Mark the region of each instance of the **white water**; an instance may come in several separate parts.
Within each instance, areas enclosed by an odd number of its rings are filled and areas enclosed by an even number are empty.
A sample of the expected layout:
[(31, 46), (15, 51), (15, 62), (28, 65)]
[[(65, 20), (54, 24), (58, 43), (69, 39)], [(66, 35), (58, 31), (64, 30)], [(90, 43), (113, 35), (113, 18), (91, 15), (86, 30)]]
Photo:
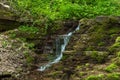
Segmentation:
[(6, 8), (10, 9), (10, 6), (5, 4), (1, 2), (0, 1), (0, 5)]
[[(56, 55), (54, 60), (47, 63), (47, 64), (40, 66), (41, 67), (37, 70), (39, 71), (43, 71), (47, 68), (51, 66), (51, 65), (60, 61), (63, 55), (64, 54), (62, 54), (65, 49), (66, 45), (68, 44), (69, 40), (73, 33), (78, 30), (79, 30), (80, 27), (78, 26), (75, 30), (75, 31), (71, 32), (70, 32), (67, 34), (63, 35), (59, 35), (56, 40)], [(61, 39), (62, 41), (64, 43), (61, 43)]]

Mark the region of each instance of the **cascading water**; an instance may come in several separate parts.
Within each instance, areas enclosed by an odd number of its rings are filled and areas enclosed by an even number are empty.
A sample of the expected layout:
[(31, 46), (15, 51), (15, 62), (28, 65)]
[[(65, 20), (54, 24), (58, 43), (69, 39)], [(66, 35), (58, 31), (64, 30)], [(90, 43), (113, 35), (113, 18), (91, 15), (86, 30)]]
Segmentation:
[(63, 55), (64, 54), (62, 54), (65, 49), (65, 48), (68, 43), (71, 36), (75, 31), (79, 30), (80, 26), (78, 26), (73, 32), (69, 32), (68, 34), (63, 35), (59, 35), (56, 39), (56, 55), (54, 60), (47, 63), (47, 64), (40, 66), (41, 67), (37, 70), (39, 71), (43, 71), (47, 68), (51, 66), (51, 65), (60, 61)]

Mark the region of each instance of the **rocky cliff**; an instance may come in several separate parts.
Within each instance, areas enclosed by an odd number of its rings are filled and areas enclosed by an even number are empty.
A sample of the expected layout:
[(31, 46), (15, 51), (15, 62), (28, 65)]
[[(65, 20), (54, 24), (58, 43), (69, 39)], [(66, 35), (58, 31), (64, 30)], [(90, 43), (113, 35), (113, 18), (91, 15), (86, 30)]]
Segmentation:
[[(79, 23), (80, 25), (80, 30), (75, 32), (71, 38), (69, 43), (64, 53), (63, 52), (64, 55), (62, 59), (59, 63), (55, 64), (43, 72), (39, 72), (32, 68), (30, 72), (28, 71), (30, 70), (28, 64), (32, 59), (34, 57), (36, 61), (36, 62), (32, 63), (32, 65), (36, 65), (37, 60), (37, 58), (39, 63), (41, 59), (39, 59), (43, 54), (39, 54), (39, 56), (35, 57), (32, 51), (31, 47), (32, 45), (28, 43), (24, 42), (25, 41), (23, 37), (26, 36), (30, 41), (32, 38), (32, 42), (38, 42), (34, 39), (36, 39), (36, 34), (31, 33), (21, 32), (19, 31), (20, 29), (11, 30), (0, 34), (0, 69), (0, 78), (6, 76), (10, 76), (10, 78), (5, 78), (5, 80), (12, 80), (15, 78), (18, 80), (119, 80), (120, 78), (120, 27), (120, 17), (118, 16), (100, 16), (93, 19), (81, 19)], [(0, 22), (3, 26), (7, 22)], [(38, 31), (37, 34), (38, 36), (40, 33), (40, 31), (38, 35)], [(12, 24), (11, 21), (10, 24)], [(1, 25), (0, 28), (2, 28)]]
[(80, 30), (75, 33), (74, 34), (71, 39), (67, 47), (61, 62), (55, 64), (50, 68), (43, 72), (39, 72), (33, 71), (29, 74), (28, 73), (28, 77), (26, 77), (26, 80), (28, 79), (31, 80), (119, 80), (120, 78), (120, 37), (120, 17), (116, 16), (100, 16), (93, 19), (81, 19), (80, 22)]

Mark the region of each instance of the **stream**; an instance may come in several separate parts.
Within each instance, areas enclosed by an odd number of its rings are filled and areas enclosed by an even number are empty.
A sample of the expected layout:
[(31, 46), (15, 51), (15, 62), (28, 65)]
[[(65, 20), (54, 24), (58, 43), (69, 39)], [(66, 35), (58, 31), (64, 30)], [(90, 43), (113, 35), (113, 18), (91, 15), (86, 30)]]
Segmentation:
[(74, 31), (70, 32), (67, 34), (62, 35), (58, 35), (58, 37), (56, 39), (56, 50), (54, 59), (46, 64), (43, 65), (39, 67), (40, 68), (36, 70), (40, 71), (43, 71), (47, 68), (51, 66), (52, 64), (57, 63), (60, 61), (63, 56), (63, 53), (70, 39), (70, 38), (75, 31), (79, 30), (80, 26), (78, 24), (78, 26)]

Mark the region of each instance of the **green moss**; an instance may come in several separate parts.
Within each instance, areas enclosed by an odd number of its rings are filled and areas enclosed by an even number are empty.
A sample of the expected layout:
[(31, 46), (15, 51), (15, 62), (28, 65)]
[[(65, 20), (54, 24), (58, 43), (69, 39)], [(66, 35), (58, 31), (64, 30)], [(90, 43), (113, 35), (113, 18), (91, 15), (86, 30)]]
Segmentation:
[(94, 46), (90, 46), (85, 49), (87, 51), (94, 51), (95, 49), (95, 47)]
[(110, 37), (112, 38), (118, 35), (116, 34), (111, 34)]
[(25, 45), (30, 49), (33, 49), (35, 45), (34, 43), (29, 43)]
[(106, 58), (108, 54), (109, 53), (105, 52), (93, 51), (91, 55), (91, 58), (95, 60), (100, 63), (105, 61)]
[(105, 80), (120, 80), (120, 73), (110, 73), (112, 74), (108, 74)]
[(117, 37), (115, 42), (118, 43), (120, 43), (120, 36), (118, 37)]
[(104, 74), (101, 74), (97, 75), (92, 75), (88, 76), (85, 80), (102, 80), (102, 79), (104, 76)]
[(102, 42), (98, 43), (98, 46), (104, 46), (105, 44), (105, 42)]
[(120, 47), (120, 43), (118, 42), (112, 45), (114, 46), (111, 47), (115, 48), (119, 48)]
[(84, 72), (79, 72), (79, 76), (83, 76), (87, 73)]
[(32, 33), (34, 34), (38, 32), (39, 30), (39, 29), (35, 27), (30, 27), (32, 26), (28, 27), (30, 26), (20, 26), (18, 29), (19, 31), (29, 33), (29, 34)]
[(30, 55), (28, 51), (24, 51), (23, 53), (26, 58), (27, 64), (30, 65), (34, 60), (34, 58)]
[(116, 51), (120, 49), (120, 37), (117, 37), (114, 44), (111, 46), (109, 48), (110, 51)]
[(105, 68), (105, 71), (110, 72), (116, 71), (115, 70), (119, 67), (115, 64), (113, 63), (111, 64)]
[(90, 66), (90, 63), (86, 63), (85, 65), (86, 67)]
[(120, 66), (120, 57), (117, 57), (113, 59), (112, 62), (113, 62), (118, 66)]
[(8, 35), (12, 38), (16, 38), (16, 34), (15, 33), (11, 33)]
[(53, 71), (55, 72), (51, 72), (47, 75), (53, 77), (54, 78), (58, 77), (62, 72), (60, 71)]
[(114, 34), (120, 32), (119, 30), (120, 28), (115, 26), (115, 27), (110, 28), (108, 31), (109, 34)]
[(62, 58), (62, 60), (66, 60), (68, 57), (68, 55), (64, 55)]
[(120, 80), (120, 73), (110, 73), (112, 74), (107, 74), (106, 76), (103, 74), (96, 75), (92, 75), (88, 76), (85, 80)]
[(117, 57), (120, 57), (120, 51), (118, 52), (117, 53)]
[(6, 48), (9, 43), (8, 41), (2, 41), (2, 47)]

